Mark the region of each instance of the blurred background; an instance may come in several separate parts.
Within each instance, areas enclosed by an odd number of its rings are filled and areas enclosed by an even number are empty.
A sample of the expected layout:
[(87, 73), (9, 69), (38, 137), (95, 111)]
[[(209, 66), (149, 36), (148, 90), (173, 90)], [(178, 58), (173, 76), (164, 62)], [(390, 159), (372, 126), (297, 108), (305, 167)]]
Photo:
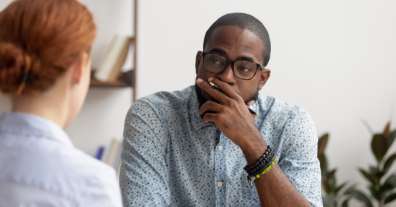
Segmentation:
[[(137, 9), (137, 70), (136, 94), (138, 98), (160, 91), (180, 90), (194, 83), (195, 73), (194, 65), (196, 52), (202, 49), (203, 38), (206, 30), (218, 17), (229, 12), (244, 12), (252, 14), (262, 21), (269, 31), (273, 50), (269, 66), (273, 74), (262, 93), (280, 98), (292, 104), (300, 105), (310, 113), (315, 121), (319, 135), (330, 132), (330, 138), (326, 152), (331, 166), (338, 168), (338, 179), (355, 183), (364, 183), (357, 169), (375, 161), (370, 151), (371, 134), (366, 125), (376, 132), (382, 131), (386, 122), (391, 120), (396, 121), (396, 1), (386, 0), (338, 0), (326, 1), (310, 0), (288, 1), (262, 0), (216, 0), (187, 1), (179, 0), (145, 0), (139, 2)], [(127, 111), (131, 104), (133, 95), (130, 88), (91, 88), (82, 112), (75, 122), (67, 129), (75, 145), (84, 151), (93, 154), (98, 146), (108, 144), (112, 138), (122, 139), (123, 122)], [(115, 34), (135, 35), (134, 26), (134, 2), (130, 0), (82, 0), (94, 13), (98, 28), (98, 35), (93, 52), (93, 65), (97, 68), (105, 54), (105, 48)], [(0, 112), (9, 110), (9, 100), (5, 97), (0, 95)], [(10, 1), (0, 0), (0, 9), (4, 8)], [(396, 144), (391, 150), (396, 151)]]

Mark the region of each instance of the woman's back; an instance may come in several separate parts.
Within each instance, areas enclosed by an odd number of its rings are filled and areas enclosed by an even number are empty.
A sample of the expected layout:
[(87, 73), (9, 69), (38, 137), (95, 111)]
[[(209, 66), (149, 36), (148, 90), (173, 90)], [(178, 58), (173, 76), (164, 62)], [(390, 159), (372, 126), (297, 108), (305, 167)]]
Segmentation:
[(25, 204), (41, 206), (113, 206), (117, 203), (122, 203), (119, 196), (119, 189), (115, 182), (116, 178), (114, 170), (110, 167), (96, 160), (74, 148), (68, 137), (60, 127), (49, 121), (36, 116), (26, 114), (12, 113), (5, 113), (0, 116), (0, 170), (0, 206), (19, 206)]

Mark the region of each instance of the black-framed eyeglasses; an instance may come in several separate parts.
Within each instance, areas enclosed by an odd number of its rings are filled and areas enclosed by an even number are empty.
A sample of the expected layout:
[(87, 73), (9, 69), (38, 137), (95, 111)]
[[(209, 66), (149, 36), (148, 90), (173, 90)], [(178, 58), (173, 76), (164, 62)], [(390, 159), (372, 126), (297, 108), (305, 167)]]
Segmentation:
[(206, 52), (202, 52), (203, 56), (203, 65), (205, 70), (212, 73), (219, 74), (223, 72), (230, 64), (234, 75), (234, 76), (240, 79), (247, 80), (251, 80), (256, 74), (258, 70), (262, 70), (265, 67), (261, 64), (259, 64), (250, 60), (242, 59), (237, 59), (232, 61), (227, 58), (224, 56), (214, 53)]

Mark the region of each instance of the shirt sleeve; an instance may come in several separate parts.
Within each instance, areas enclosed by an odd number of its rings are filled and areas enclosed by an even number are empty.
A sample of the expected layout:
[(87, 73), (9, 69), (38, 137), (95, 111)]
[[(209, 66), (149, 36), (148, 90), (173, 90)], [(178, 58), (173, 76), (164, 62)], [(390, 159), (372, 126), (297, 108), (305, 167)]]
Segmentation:
[(124, 141), (121, 159), (120, 180), (120, 186), (122, 193), (124, 207), (159, 206), (166, 206), (170, 205), (170, 195), (168, 185), (168, 172), (165, 158), (166, 154), (167, 138), (168, 136), (158, 113), (150, 103), (144, 100), (140, 100), (134, 104), (128, 113), (126, 118), (124, 130)]
[(321, 207), (323, 206), (321, 194), (321, 178), (320, 165), (317, 156), (317, 143), (318, 139), (317, 135), (316, 128), (309, 114), (298, 108), (289, 119), (284, 127), (281, 137), (281, 139), (285, 141), (281, 157), (279, 161), (279, 165), (288, 178), (300, 193), (310, 202), (311, 206), (317, 207)]

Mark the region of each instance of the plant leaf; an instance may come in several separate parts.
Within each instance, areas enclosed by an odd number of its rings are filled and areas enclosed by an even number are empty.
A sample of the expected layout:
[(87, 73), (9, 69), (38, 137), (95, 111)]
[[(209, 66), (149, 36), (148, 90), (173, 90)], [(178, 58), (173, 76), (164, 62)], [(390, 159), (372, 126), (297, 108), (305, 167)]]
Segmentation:
[(390, 121), (388, 121), (385, 126), (383, 132), (384, 137), (388, 138), (390, 133), (390, 127), (391, 125)]
[(343, 201), (341, 206), (344, 207), (349, 207), (349, 203), (350, 199), (348, 198)]
[(343, 206), (349, 206), (349, 202), (353, 197), (352, 192), (356, 190), (356, 184), (351, 184), (353, 185), (348, 186), (342, 194), (342, 197), (344, 197), (344, 201), (342, 203)]
[(374, 185), (376, 182), (375, 175), (374, 175), (370, 173), (364, 169), (363, 168), (359, 168), (359, 171), (364, 178), (366, 178), (366, 180), (367, 180), (372, 184)]
[(384, 173), (378, 168), (380, 167), (374, 166), (369, 166), (369, 172), (375, 180), (375, 184), (378, 184), (378, 186), (380, 182), (384, 175)]
[(371, 148), (373, 153), (375, 157), (378, 162), (381, 162), (383, 158), (386, 153), (387, 149), (387, 141), (385, 137), (381, 134), (374, 134), (371, 143)]
[(394, 131), (390, 132), (390, 134), (387, 140), (388, 149), (391, 147), (394, 142), (396, 138), (396, 130), (392, 130)]
[(333, 196), (335, 195), (328, 195), (323, 198), (324, 202), (324, 207), (333, 207), (337, 206), (337, 201), (335, 197)]
[(384, 181), (383, 186), (388, 185), (394, 189), (395, 187), (396, 189), (396, 174), (393, 174), (391, 175)]
[(327, 173), (328, 169), (328, 163), (327, 158), (325, 154), (322, 154), (318, 156), (319, 162), (320, 162), (320, 166), (322, 174), (323, 175), (325, 175)]
[(385, 198), (385, 202), (383, 203), (387, 204), (393, 202), (395, 199), (396, 201), (396, 192), (393, 193), (389, 195)]
[(337, 169), (333, 169), (326, 173), (325, 180), (326, 182), (324, 183), (325, 187), (325, 192), (329, 194), (335, 194), (336, 184), (337, 183), (335, 174), (336, 174)]
[(329, 137), (329, 135), (330, 134), (326, 133), (324, 134), (319, 138), (318, 145), (318, 158), (319, 156), (320, 155), (321, 155), (325, 153), (325, 149), (326, 149)]
[(336, 187), (335, 192), (337, 195), (345, 186), (346, 188), (347, 182), (345, 182), (340, 185)]
[(330, 170), (328, 174), (329, 177), (335, 177), (335, 175), (337, 171), (336, 167), (335, 169)]
[(383, 196), (380, 191), (380, 187), (382, 187), (378, 184), (374, 184), (376, 185), (372, 185), (368, 186), (368, 188), (371, 194), (371, 196), (375, 198), (375, 200), (380, 200)]
[(373, 207), (373, 205), (369, 197), (370, 196), (368, 196), (363, 192), (359, 190), (351, 190), (349, 191), (348, 192), (349, 196), (350, 195), (357, 200), (364, 203), (366, 206), (367, 207)]
[(391, 185), (393, 184), (387, 183), (385, 184), (380, 186), (379, 192), (377, 193), (379, 193), (379, 197), (382, 198), (384, 198), (385, 195), (394, 189), (395, 188)]
[(396, 153), (391, 154), (386, 160), (383, 168), (383, 173), (386, 174), (390, 168), (391, 168), (393, 163), (396, 159)]

